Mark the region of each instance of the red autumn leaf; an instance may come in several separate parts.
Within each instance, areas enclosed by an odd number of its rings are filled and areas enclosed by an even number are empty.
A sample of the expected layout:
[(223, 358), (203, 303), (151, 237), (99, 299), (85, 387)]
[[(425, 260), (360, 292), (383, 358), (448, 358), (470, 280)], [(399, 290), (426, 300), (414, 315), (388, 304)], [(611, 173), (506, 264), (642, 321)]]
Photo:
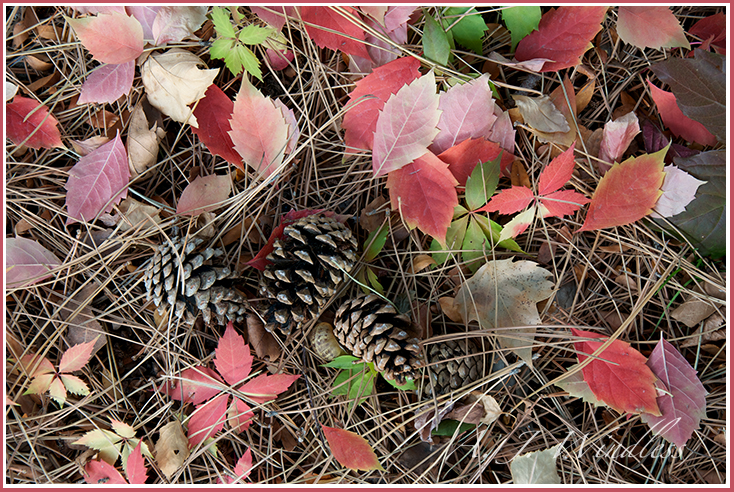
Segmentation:
[(208, 368), (201, 366), (191, 368), (188, 368), (181, 372), (180, 377), (173, 384), (169, 383), (162, 386), (159, 390), (163, 393), (178, 401), (192, 402), (195, 406), (215, 396), (221, 392), (223, 381), (216, 372)]
[(263, 403), (275, 399), (277, 395), (287, 390), (293, 382), (295, 382), (301, 375), (276, 374), (274, 375), (262, 374), (249, 381), (242, 386), (239, 391), (258, 403)]
[(198, 128), (191, 127), (194, 134), (198, 136), (212, 154), (220, 156), (228, 162), (243, 170), (244, 166), (242, 158), (235, 149), (229, 133), (231, 131), (230, 118), (234, 109), (234, 103), (220, 88), (213, 84), (208, 87), (204, 97), (196, 105), (193, 113), (198, 123)]
[(111, 465), (102, 460), (89, 461), (84, 467), (85, 474), (85, 482), (88, 484), (113, 484), (111, 485), (122, 484), (127, 485), (128, 483), (118, 471)]
[(63, 147), (60, 133), (57, 127), (58, 122), (54, 116), (50, 114), (47, 107), (32, 99), (16, 96), (12, 103), (6, 104), (6, 125), (7, 137), (16, 145), (24, 145), (33, 149)]
[[(585, 380), (596, 397), (611, 408), (621, 413), (649, 413), (655, 415), (661, 415), (656, 401), (657, 391), (654, 384), (656, 377), (647, 365), (645, 357), (626, 342), (615, 340), (591, 362), (582, 369)], [(573, 335), (579, 337), (601, 339), (601, 341), (575, 341), (574, 345), (580, 364), (603, 345), (606, 338), (598, 334), (572, 328)]]
[(648, 84), (651, 92), (652, 97), (656, 105), (661, 118), (674, 135), (679, 136), (690, 142), (695, 142), (705, 145), (711, 146), (715, 145), (717, 141), (715, 136), (708, 131), (704, 125), (699, 122), (685, 116), (676, 102), (676, 98), (674, 94), (660, 89), (648, 80)]
[(96, 103), (106, 103), (113, 102), (122, 96), (128, 93), (132, 87), (135, 70), (135, 61), (131, 61), (121, 64), (111, 64), (100, 66), (88, 75), (81, 89), (77, 104)]
[(235, 385), (243, 381), (250, 373), (253, 359), (250, 353), (250, 347), (244, 343), (244, 339), (235, 330), (231, 321), (227, 324), (225, 332), (219, 340), (217, 347), (215, 351), (216, 355), (214, 362), (216, 369), (223, 377), (228, 384)]
[(115, 138), (82, 158), (69, 171), (69, 178), (65, 186), (67, 192), (66, 203), (69, 216), (66, 221), (67, 225), (77, 221), (93, 220), (98, 214), (111, 211), (113, 206), (118, 203), (127, 196), (127, 188), (130, 176), (127, 154), (118, 132)]
[(662, 415), (658, 416), (647, 413), (641, 415), (641, 420), (649, 425), (654, 434), (660, 435), (677, 446), (681, 450), (692, 435), (695, 430), (699, 428), (700, 420), (706, 417), (706, 390), (697, 376), (697, 372), (675, 347), (662, 338), (654, 349), (646, 364), (652, 371), (665, 385), (668, 392), (658, 397), (657, 401)]
[(322, 428), (331, 450), (335, 458), (341, 465), (354, 470), (383, 470), (375, 453), (366, 440), (357, 434), (346, 430), (324, 426), (322, 423)]
[[(723, 56), (726, 52), (726, 15), (722, 12), (706, 17), (696, 22), (688, 31), (689, 34), (696, 36), (704, 41), (704, 44), (712, 45), (716, 47), (716, 51)], [(701, 48), (704, 48), (703, 43)]]
[(117, 64), (133, 61), (143, 52), (144, 43), (142, 26), (138, 20), (127, 15), (115, 12), (110, 14), (100, 14), (96, 16), (77, 19), (66, 18), (68, 22), (74, 30), (85, 48), (93, 55), (94, 59), (102, 63)]
[(250, 7), (251, 11), (257, 15), (262, 20), (273, 27), (280, 32), (286, 21), (285, 16), (295, 16), (295, 10), (299, 7), (289, 6), (273, 6), (269, 5), (264, 7), (254, 6)]
[(592, 197), (585, 222), (578, 232), (595, 230), (630, 224), (642, 218), (650, 213), (661, 195), (661, 188), (664, 178), (664, 157), (668, 149), (668, 145), (664, 149), (652, 154), (645, 154), (614, 165), (609, 170), (601, 179)]
[(224, 476), (221, 481), (218, 478), (218, 483), (224, 483), (228, 484), (239, 483), (250, 475), (252, 467), (252, 455), (251, 450), (249, 447), (237, 462), (234, 469), (234, 473), (237, 477), (235, 478)]
[(434, 73), (432, 71), (402, 88), (388, 99), (378, 117), (375, 129), (372, 160), (374, 177), (383, 175), (407, 165), (425, 154), (438, 131), (436, 127), (441, 114), (438, 109), (439, 97), (436, 93), (436, 85)]
[(478, 163), (483, 162), (487, 162), (495, 159), (502, 152), (500, 167), (503, 173), (508, 171), (515, 157), (508, 152), (503, 150), (499, 144), (487, 140), (483, 138), (468, 139), (444, 151), (438, 155), (439, 159), (449, 164), (449, 170), (457, 180), (460, 186), (465, 186), (468, 178)]
[(248, 429), (254, 417), (254, 414), (248, 404), (238, 398), (233, 398), (233, 401), (230, 405), (227, 414), (227, 419), (230, 427), (236, 432), (240, 433)]
[(130, 484), (144, 484), (147, 479), (147, 471), (142, 454), (142, 440), (140, 440), (137, 445), (131, 453), (126, 461), (125, 468), (126, 475)]
[(97, 337), (89, 342), (75, 345), (66, 350), (63, 355), (59, 364), (59, 373), (69, 373), (80, 370), (86, 365), (91, 357), (94, 346), (98, 337)]
[(226, 414), (229, 395), (225, 393), (197, 407), (189, 420), (188, 427), (188, 437), (190, 447), (194, 447), (201, 442), (212, 436), (223, 428)]
[(550, 193), (559, 189), (568, 182), (572, 175), (575, 163), (573, 158), (574, 144), (571, 148), (562, 153), (550, 162), (539, 177), (538, 194), (542, 196)]
[(417, 227), (422, 231), (439, 241), (441, 245), (445, 246), (446, 233), (453, 217), (454, 208), (458, 203), (458, 196), (455, 188), (458, 183), (449, 170), (447, 164), (430, 152), (427, 153), (400, 169), (389, 173), (386, 186), (389, 190), (392, 209), (400, 211), (404, 221), (410, 228)]
[(345, 142), (348, 150), (357, 149), (372, 149), (375, 129), (379, 113), (390, 96), (420, 76), (420, 60), (407, 56), (395, 60), (374, 70), (371, 74), (356, 82), (355, 87), (351, 94), (347, 103), (348, 108), (344, 116), (342, 126), (345, 130)]
[(513, 186), (510, 188), (502, 190), (497, 194), (484, 206), (478, 209), (477, 212), (498, 212), (504, 215), (512, 214), (520, 211), (526, 208), (533, 200), (535, 196), (531, 190), (523, 186)]
[[(305, 6), (300, 6), (301, 17), (305, 24), (305, 28), (307, 33), (319, 47), (340, 51), (347, 54), (369, 59), (369, 55), (366, 48), (364, 30), (354, 22), (337, 11), (334, 7), (322, 6)], [(357, 18), (358, 14), (352, 7), (338, 7)]]
[(6, 239), (6, 249), (5, 266), (7, 287), (14, 288), (27, 286), (50, 277), (47, 272), (60, 265), (61, 261), (50, 251), (33, 240), (20, 237)]
[(623, 41), (642, 49), (647, 48), (659, 49), (663, 48), (682, 47), (690, 50), (690, 45), (680, 24), (675, 16), (668, 6), (619, 6), (618, 11), (617, 32)]
[(515, 55), (517, 61), (525, 61), (537, 58), (546, 58), (554, 61), (545, 63), (541, 72), (556, 71), (577, 65), (581, 62), (580, 58), (590, 46), (590, 42), (601, 29), (601, 24), (607, 10), (607, 6), (562, 6), (557, 9), (552, 9), (542, 16), (538, 28), (519, 42)]
[(212, 175), (206, 176), (197, 176), (183, 191), (177, 205), (176, 213), (183, 215), (188, 215), (192, 216), (220, 208), (231, 192), (231, 178), (226, 175)]

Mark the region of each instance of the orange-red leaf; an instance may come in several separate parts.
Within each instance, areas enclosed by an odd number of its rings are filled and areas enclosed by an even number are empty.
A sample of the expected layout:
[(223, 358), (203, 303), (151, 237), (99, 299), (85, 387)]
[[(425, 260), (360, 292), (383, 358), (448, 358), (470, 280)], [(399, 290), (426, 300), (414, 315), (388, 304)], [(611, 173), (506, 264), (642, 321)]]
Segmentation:
[(130, 484), (145, 484), (147, 477), (147, 471), (142, 454), (142, 439), (130, 454), (126, 462), (125, 471)]
[(628, 159), (624, 162), (613, 165), (610, 169), (601, 179), (592, 197), (585, 221), (582, 227), (578, 232), (595, 230), (629, 224), (634, 222), (649, 214), (662, 193), (661, 188), (664, 178), (664, 157), (668, 150), (667, 146), (658, 152)]
[(180, 378), (173, 383), (164, 384), (160, 389), (162, 393), (166, 394), (175, 400), (187, 402), (192, 402), (195, 406), (222, 392), (222, 380), (216, 372), (204, 366), (197, 366), (195, 367), (186, 369), (181, 373)]
[(505, 189), (494, 195), (486, 205), (478, 209), (477, 212), (498, 212), (503, 215), (516, 213), (526, 208), (534, 200), (534, 195), (531, 190), (523, 186), (512, 186), (511, 188)]
[(138, 20), (127, 15), (115, 12), (110, 14), (99, 14), (98, 16), (79, 19), (67, 19), (79, 38), (83, 46), (92, 54), (94, 58), (102, 63), (117, 64), (124, 63), (134, 60), (143, 52), (144, 44), (144, 38), (142, 26)]
[(556, 71), (579, 64), (581, 55), (591, 46), (590, 42), (601, 29), (601, 24), (607, 10), (607, 6), (563, 6), (556, 9), (552, 9), (542, 16), (537, 30), (528, 35), (519, 42), (515, 55), (517, 61), (524, 61), (536, 58), (546, 58), (554, 61), (545, 63), (540, 72)]
[(72, 346), (62, 356), (59, 366), (59, 372), (64, 373), (68, 373), (82, 369), (86, 365), (90, 358), (96, 341), (98, 337), (97, 337), (89, 342)]
[(245, 384), (238, 390), (246, 395), (254, 401), (258, 403), (263, 403), (275, 399), (277, 395), (287, 390), (293, 382), (295, 382), (301, 375), (275, 374), (276, 375), (261, 374)]
[(648, 84), (651, 92), (652, 97), (656, 105), (661, 118), (674, 135), (679, 136), (688, 141), (695, 142), (705, 145), (712, 146), (716, 144), (717, 140), (715, 136), (708, 131), (704, 125), (697, 121), (693, 120), (685, 115), (677, 104), (675, 95), (671, 93), (658, 88), (648, 80)]
[[(6, 104), (6, 125), (7, 137), (16, 145), (22, 144), (33, 149), (63, 147), (59, 129), (57, 128), (58, 122), (54, 116), (50, 115), (47, 107), (32, 99), (16, 96), (12, 103)], [(34, 110), (33, 114), (28, 116)]]
[[(318, 46), (329, 48), (335, 51), (341, 51), (347, 54), (371, 59), (366, 48), (364, 31), (361, 27), (333, 8), (328, 6), (305, 6), (300, 7), (301, 17), (305, 23), (305, 30)], [(357, 12), (351, 7), (344, 6), (339, 8), (358, 18)]]
[(198, 103), (193, 113), (198, 123), (198, 128), (191, 127), (194, 134), (198, 136), (212, 154), (220, 156), (228, 162), (244, 170), (244, 166), (241, 156), (235, 151), (233, 142), (229, 134), (231, 128), (229, 120), (234, 109), (234, 103), (220, 88), (213, 84), (207, 90), (204, 97)]
[(545, 195), (558, 190), (569, 181), (572, 175), (575, 164), (573, 156), (575, 147), (575, 142), (571, 147), (556, 157), (548, 164), (539, 177), (538, 194)]
[(218, 342), (218, 345), (215, 351), (216, 355), (214, 363), (218, 371), (230, 385), (235, 385), (243, 381), (250, 373), (253, 359), (250, 353), (250, 347), (244, 343), (244, 339), (235, 330), (231, 321), (227, 324), (225, 332)]
[(222, 429), (225, 421), (227, 406), (229, 394), (223, 394), (199, 406), (198, 406), (190, 418), (188, 426), (188, 432), (189, 444), (192, 448), (201, 442), (212, 436), (217, 432)]
[(230, 427), (237, 433), (243, 432), (248, 429), (253, 420), (254, 416), (250, 406), (239, 398), (234, 398), (228, 410), (228, 422)]
[[(582, 369), (584, 378), (597, 399), (621, 413), (649, 413), (655, 415), (661, 415), (656, 401), (657, 393), (654, 383), (657, 378), (646, 364), (646, 358), (626, 342), (615, 340), (591, 362)], [(574, 343), (579, 362), (583, 362), (603, 344), (606, 338), (598, 334), (572, 328), (573, 335), (579, 337), (601, 339), (600, 341), (578, 341)]]
[(90, 461), (86, 464), (84, 469), (85, 473), (85, 480), (87, 484), (101, 485), (108, 484), (122, 484), (127, 485), (128, 483), (116, 469), (111, 465), (102, 460), (96, 461)]
[(375, 453), (366, 440), (357, 434), (346, 430), (329, 427), (322, 425), (322, 429), (336, 460), (343, 466), (355, 470), (383, 470)]
[(619, 6), (618, 11), (617, 32), (622, 40), (639, 48), (653, 48), (658, 49), (662, 48), (683, 47), (690, 50), (690, 45), (678, 20), (668, 6), (662, 5), (658, 6)]
[(474, 138), (465, 140), (438, 155), (439, 159), (449, 164), (449, 170), (457, 180), (460, 186), (465, 186), (468, 178), (478, 163), (482, 163), (494, 160), (502, 151), (500, 169), (504, 174), (508, 171), (515, 156), (505, 150), (497, 143), (489, 141), (483, 138)]
[(449, 170), (447, 164), (430, 152), (426, 154), (400, 169), (388, 173), (386, 186), (389, 190), (392, 209), (399, 210), (407, 225), (412, 228), (417, 227), (422, 231), (436, 239), (445, 246), (446, 233), (452, 220), (454, 207), (458, 204), (458, 197), (455, 187), (458, 183)]
[(583, 195), (573, 190), (562, 190), (540, 197), (539, 200), (542, 205), (542, 217), (546, 218), (551, 217), (561, 217), (565, 215), (569, 215), (575, 212), (582, 206), (591, 201)]

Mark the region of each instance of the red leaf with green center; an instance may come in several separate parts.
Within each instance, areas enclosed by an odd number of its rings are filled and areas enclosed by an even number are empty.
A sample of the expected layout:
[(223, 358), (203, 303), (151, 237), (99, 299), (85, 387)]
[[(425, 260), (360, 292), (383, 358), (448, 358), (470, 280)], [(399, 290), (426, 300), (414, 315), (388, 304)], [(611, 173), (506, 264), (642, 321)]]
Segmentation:
[(32, 99), (16, 96), (12, 103), (6, 104), (6, 125), (7, 137), (16, 145), (23, 144), (28, 147), (35, 149), (46, 148), (63, 147), (60, 132), (57, 127), (58, 122), (54, 116), (50, 115), (47, 107)]
[(503, 149), (499, 144), (481, 138), (475, 139), (468, 139), (444, 151), (438, 155), (439, 159), (449, 164), (449, 170), (457, 180), (460, 186), (465, 186), (468, 178), (478, 163), (492, 161), (502, 152), (500, 166), (501, 172), (506, 174), (510, 167), (515, 156)]
[[(654, 384), (657, 378), (646, 364), (646, 358), (626, 342), (615, 340), (582, 369), (585, 380), (596, 397), (611, 408), (621, 413), (647, 413), (659, 416), (660, 410), (656, 402), (657, 391)], [(573, 335), (577, 337), (600, 339), (600, 341), (575, 341), (574, 345), (580, 364), (599, 349), (607, 339), (599, 334), (571, 328)]]
[(227, 324), (225, 332), (219, 340), (218, 345), (215, 351), (216, 355), (214, 362), (216, 368), (228, 384), (235, 385), (243, 381), (250, 373), (253, 359), (250, 353), (250, 347), (244, 343), (244, 339), (235, 330), (231, 321)]
[[(324, 6), (304, 6), (300, 7), (301, 17), (305, 24), (305, 28), (307, 33), (319, 47), (326, 48), (367, 59), (371, 59), (366, 47), (364, 30), (356, 23), (332, 7)], [(338, 8), (353, 16), (359, 18), (357, 12), (351, 7), (344, 6)]]
[(342, 465), (353, 470), (383, 470), (375, 453), (367, 441), (356, 433), (341, 429), (329, 427), (322, 425), (322, 429), (336, 460)]

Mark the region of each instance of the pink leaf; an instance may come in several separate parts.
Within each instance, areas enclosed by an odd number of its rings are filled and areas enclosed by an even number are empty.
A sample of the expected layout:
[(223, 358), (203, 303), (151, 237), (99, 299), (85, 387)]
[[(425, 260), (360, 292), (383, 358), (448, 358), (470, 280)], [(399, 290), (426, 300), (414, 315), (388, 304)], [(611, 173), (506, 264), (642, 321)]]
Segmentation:
[(58, 122), (54, 116), (50, 114), (47, 107), (32, 99), (16, 96), (12, 103), (6, 104), (6, 125), (7, 137), (16, 145), (24, 145), (33, 149), (63, 147), (60, 133), (57, 127)]
[(290, 62), (293, 62), (294, 58), (294, 54), (290, 49), (285, 49), (281, 51), (267, 48), (266, 53), (268, 60), (270, 64), (274, 70), (283, 70), (288, 67)]
[(111, 14), (100, 14), (95, 17), (88, 17), (80, 19), (67, 19), (79, 38), (82, 44), (93, 56), (96, 60), (102, 63), (117, 64), (124, 63), (135, 60), (143, 52), (144, 44), (142, 26), (138, 20), (127, 15), (116, 12)]
[(448, 91), (440, 93), (438, 109), (442, 111), (438, 123), (439, 132), (430, 147), (431, 151), (438, 154), (465, 140), (473, 138), (487, 137), (496, 119), (494, 112), (495, 104), (488, 83), (489, 75), (485, 73), (479, 78), (463, 84), (453, 86)]
[(214, 362), (216, 368), (228, 384), (235, 385), (241, 382), (250, 374), (253, 357), (250, 354), (250, 347), (244, 343), (244, 339), (236, 332), (231, 321), (227, 324), (225, 332), (219, 340), (218, 345), (215, 351), (216, 355)]
[(25, 287), (34, 283), (50, 277), (47, 273), (61, 264), (60, 260), (51, 252), (32, 239), (20, 238), (6, 238), (6, 247), (5, 266), (7, 286), (11, 288)]
[(393, 31), (400, 27), (402, 25), (406, 24), (417, 7), (413, 5), (401, 5), (397, 4), (389, 7), (384, 17), (384, 24), (385, 28), (388, 32)]
[(388, 99), (377, 120), (373, 151), (373, 174), (377, 177), (399, 169), (424, 155), (438, 132), (436, 127), (441, 114), (438, 109), (439, 97), (436, 93), (435, 77), (432, 71), (402, 88)]
[(650, 216), (657, 217), (671, 217), (683, 212), (688, 204), (694, 200), (698, 187), (706, 183), (706, 181), (700, 181), (685, 171), (673, 165), (669, 165), (664, 168), (665, 176), (661, 189), (663, 193), (655, 204), (654, 211)]
[(641, 414), (641, 420), (649, 425), (654, 434), (660, 435), (677, 446), (681, 451), (696, 429), (700, 427), (700, 420), (706, 417), (706, 391), (690, 364), (675, 347), (662, 338), (654, 349), (646, 364), (652, 371), (665, 385), (670, 394), (664, 394), (656, 399), (662, 415), (656, 416), (649, 413)]
[(617, 32), (622, 40), (639, 48), (652, 48), (659, 49), (663, 48), (682, 47), (690, 50), (690, 45), (680, 24), (668, 6), (619, 6), (618, 11)]
[(144, 484), (147, 479), (147, 471), (142, 454), (142, 440), (140, 440), (129, 456), (126, 462), (125, 471), (130, 484)]
[(229, 133), (231, 129), (230, 120), (234, 107), (232, 100), (216, 85), (212, 84), (208, 88), (204, 96), (196, 106), (193, 113), (197, 120), (199, 128), (192, 127), (193, 133), (197, 135), (213, 155), (217, 155), (239, 168), (244, 170), (241, 156), (235, 151), (233, 143)]
[(300, 133), (296, 117), (292, 109), (288, 108), (279, 98), (274, 101), (275, 106), (281, 110), (282, 115), (288, 126), (288, 141), (285, 152), (287, 153), (291, 153), (296, 149), (297, 143)]
[(63, 355), (59, 364), (59, 372), (64, 373), (70, 373), (82, 369), (88, 362), (91, 357), (97, 337), (95, 339), (88, 342), (75, 345), (69, 348)]
[(144, 40), (148, 40), (152, 42), (155, 39), (152, 31), (152, 27), (158, 12), (163, 7), (159, 6), (137, 5), (129, 5), (124, 8), (128, 14), (136, 18), (140, 23), (142, 27)]
[(403, 57), (376, 69), (368, 76), (356, 82), (356, 87), (351, 93), (347, 104), (348, 108), (344, 116), (342, 125), (345, 130), (345, 142), (348, 150), (359, 149), (372, 149), (377, 119), (386, 102), (391, 95), (397, 93), (400, 88), (419, 77), (420, 61), (412, 57)]
[(118, 13), (125, 14), (125, 7), (121, 6), (76, 6), (72, 7), (75, 11), (81, 14), (97, 14), (102, 13), (107, 14)]
[(702, 124), (685, 116), (677, 104), (675, 95), (671, 93), (658, 88), (648, 80), (648, 84), (651, 92), (652, 97), (658, 109), (660, 116), (665, 124), (671, 131), (674, 135), (679, 136), (688, 141), (695, 142), (705, 145), (711, 146), (715, 145), (717, 141), (715, 136), (710, 133)]
[(571, 147), (553, 159), (543, 171), (539, 177), (538, 195), (544, 195), (559, 189), (571, 178), (575, 164), (573, 156), (575, 146), (575, 142)]
[(276, 374), (274, 375), (262, 374), (249, 381), (242, 386), (239, 391), (258, 403), (264, 403), (275, 399), (281, 393), (287, 390), (293, 382), (295, 382), (301, 375)]
[(27, 354), (21, 358), (19, 362), (29, 377), (35, 377), (46, 374), (55, 374), (55, 370), (53, 365), (46, 357), (42, 357), (38, 354)]
[(184, 189), (178, 202), (176, 211), (178, 214), (194, 216), (209, 211), (215, 210), (223, 205), (221, 203), (227, 199), (231, 191), (231, 180), (230, 176), (210, 175), (204, 177), (198, 176)]
[(441, 153), (438, 157), (443, 161), (449, 164), (449, 170), (457, 180), (459, 186), (465, 186), (467, 180), (478, 163), (494, 160), (502, 151), (502, 156), (500, 165), (503, 172), (508, 170), (514, 158), (512, 154), (503, 151), (497, 143), (491, 142), (483, 138), (477, 138), (463, 141), (459, 144), (452, 147)]
[(280, 31), (285, 24), (286, 21), (285, 16), (294, 16), (295, 12), (298, 7), (290, 6), (271, 6), (269, 5), (264, 7), (256, 6), (250, 6), (251, 11), (257, 15), (261, 19), (268, 24), (272, 26), (277, 30)]
[[(301, 17), (305, 24), (305, 28), (307, 33), (319, 47), (326, 48), (365, 58), (369, 58), (365, 43), (365, 37), (363, 29), (354, 22), (338, 12), (333, 7), (325, 6), (304, 6), (300, 7)], [(339, 8), (358, 18), (357, 12), (353, 8), (345, 6)]]
[(538, 198), (540, 202), (545, 209), (542, 214), (543, 218), (554, 217), (561, 217), (565, 215), (569, 215), (575, 212), (582, 206), (590, 202), (590, 199), (579, 193), (573, 190), (560, 190)]
[(67, 193), (66, 203), (69, 216), (66, 221), (67, 225), (77, 221), (92, 220), (99, 214), (111, 211), (114, 204), (118, 203), (127, 196), (127, 187), (130, 175), (126, 151), (118, 133), (115, 138), (79, 160), (77, 164), (69, 170), (69, 178), (65, 186)]
[(289, 140), (289, 126), (280, 110), (269, 97), (264, 96), (244, 77), (242, 81), (242, 85), (234, 104), (234, 108), (230, 121), (232, 130), (228, 132), (233, 142), (235, 150), (239, 153), (247, 165), (267, 178), (280, 166)]
[(491, 141), (499, 143), (502, 148), (508, 153), (511, 154), (514, 152), (515, 132), (512, 121), (508, 111), (502, 111), (495, 121), (487, 138)]
[(248, 448), (242, 456), (237, 462), (234, 469), (234, 473), (237, 475), (240, 480), (243, 480), (249, 476), (252, 468), (252, 455), (251, 450), (248, 446)]
[(322, 429), (336, 460), (343, 466), (355, 470), (383, 470), (375, 453), (369, 444), (364, 438), (353, 432), (341, 429), (329, 427), (322, 425)]
[(494, 195), (486, 205), (478, 209), (477, 212), (498, 212), (504, 215), (516, 213), (524, 209), (533, 201), (534, 197), (533, 192), (529, 189), (523, 186), (513, 186), (510, 188), (502, 190), (498, 194)]
[(238, 398), (234, 398), (232, 403), (230, 404), (228, 412), (228, 421), (229, 425), (235, 432), (240, 433), (248, 429), (254, 417), (254, 415), (249, 406), (243, 401)]
[(89, 484), (122, 484), (126, 485), (128, 484), (119, 472), (115, 468), (115, 467), (101, 460), (97, 461), (90, 461), (86, 464), (84, 469), (85, 473), (85, 481)]
[(618, 162), (624, 154), (627, 149), (634, 138), (640, 131), (638, 119), (634, 112), (630, 112), (615, 120), (607, 122), (604, 127), (600, 146), (599, 157), (603, 161), (611, 163)]
[(120, 64), (102, 65), (89, 74), (86, 80), (82, 86), (80, 95), (77, 104), (96, 103), (106, 103), (115, 101), (122, 96), (128, 93), (132, 87), (135, 70), (135, 61), (131, 61)]
[(417, 227), (422, 231), (436, 239), (441, 245), (445, 246), (446, 234), (452, 219), (454, 208), (459, 203), (455, 187), (458, 183), (449, 170), (448, 165), (429, 151), (411, 163), (395, 171), (389, 172), (386, 186), (389, 190), (392, 209), (400, 212), (403, 219), (410, 228)]
[(212, 436), (223, 428), (229, 395), (223, 394), (208, 402), (198, 406), (189, 420), (188, 427), (188, 432), (189, 444), (192, 448), (201, 442)]
[(222, 380), (216, 372), (203, 366), (192, 367), (183, 370), (180, 376), (180, 380), (174, 382), (173, 384), (169, 383), (164, 384), (159, 390), (164, 394), (166, 394), (175, 400), (187, 402), (192, 402), (195, 406), (220, 393), (223, 389)]
[(207, 6), (164, 6), (159, 9), (151, 27), (155, 45), (160, 45), (173, 42), (180, 42), (185, 38), (193, 36), (194, 32), (203, 24), (206, 19)]

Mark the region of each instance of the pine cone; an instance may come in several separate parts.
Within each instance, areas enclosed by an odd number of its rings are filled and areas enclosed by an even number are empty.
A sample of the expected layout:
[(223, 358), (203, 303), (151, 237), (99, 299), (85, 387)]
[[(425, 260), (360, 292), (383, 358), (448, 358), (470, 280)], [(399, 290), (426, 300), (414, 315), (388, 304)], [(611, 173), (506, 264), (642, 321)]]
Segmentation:
[[(437, 396), (449, 393), (475, 381), (482, 377), (483, 371), (483, 357), (474, 340), (470, 339), (451, 340), (434, 344), (428, 346), (428, 373), (433, 383), (433, 389)], [(432, 397), (431, 384), (426, 380), (422, 391), (426, 397)]]
[(157, 248), (153, 257), (151, 265), (146, 269), (144, 281), (148, 300), (153, 300), (161, 315), (167, 306), (173, 307), (175, 315), (180, 318), (185, 317), (187, 322), (192, 323), (200, 309), (205, 323), (210, 324), (213, 312), (219, 323), (224, 324), (226, 320), (241, 321), (248, 304), (246, 298), (232, 287), (233, 274), (228, 267), (218, 267), (207, 264), (224, 254), (221, 249), (211, 247), (198, 251), (204, 240), (197, 238), (184, 238), (177, 236)]
[(269, 299), (269, 305), (263, 317), (265, 321), (265, 329), (271, 333), (276, 326), (285, 336), (308, 320), (316, 318), (331, 296), (335, 295), (337, 286), (348, 279), (347, 273), (351, 271), (357, 260), (357, 241), (348, 228), (333, 218), (318, 213), (297, 220), (284, 228), (283, 236), (274, 242), (274, 250), (266, 257), (271, 263), (266, 266), (261, 279), (260, 288), (261, 295)]
[(356, 357), (360, 357), (367, 362), (374, 362), (377, 370), (387, 379), (395, 380), (400, 386), (406, 384), (406, 378), (416, 379), (416, 369), (422, 366), (423, 356), (419, 345), (420, 341), (416, 336), (417, 328), (407, 316), (398, 314), (395, 308), (374, 293), (345, 302), (338, 310), (334, 322), (334, 333), (339, 342)]

